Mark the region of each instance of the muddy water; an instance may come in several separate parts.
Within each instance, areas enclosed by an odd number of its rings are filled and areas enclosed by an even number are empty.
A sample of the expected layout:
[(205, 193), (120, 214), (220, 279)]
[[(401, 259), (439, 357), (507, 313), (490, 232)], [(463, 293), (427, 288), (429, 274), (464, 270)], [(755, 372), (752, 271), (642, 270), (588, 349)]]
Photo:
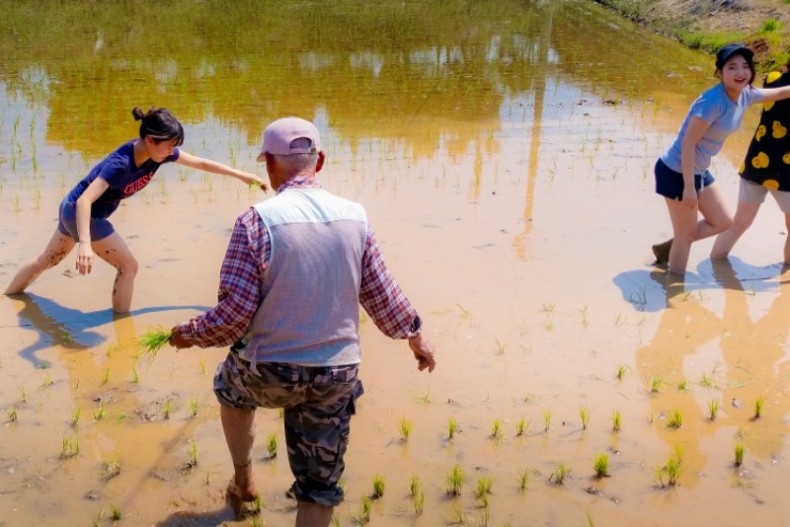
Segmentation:
[[(37, 255), (53, 232), (59, 199), (98, 159), (137, 132), (129, 110), (134, 106), (169, 106), (186, 125), (186, 151), (261, 173), (254, 160), (265, 123), (293, 113), (318, 122), (329, 159), (319, 178), (327, 189), (364, 203), (391, 268), (426, 320), (427, 331), (439, 349), (439, 365), (432, 376), (417, 372), (404, 343), (386, 341), (367, 319), (363, 324), (365, 394), (355, 417), (338, 525), (356, 525), (375, 476), (386, 479), (385, 497), (372, 503), (371, 525), (745, 525), (782, 525), (788, 470), (787, 276), (780, 264), (784, 231), (780, 213), (769, 203), (737, 247), (730, 265), (710, 265), (707, 241), (694, 247), (686, 284), (669, 284), (650, 264), (649, 246), (670, 231), (663, 203), (652, 193), (652, 163), (670, 142), (690, 101), (711, 83), (711, 61), (620, 21), (585, 1), (472, 3), (291, 3), (291, 7), (179, 1), (167, 9), (141, 2), (66, 6), (53, 2), (0, 4), (3, 55), (0, 74), (0, 281), (7, 283), (22, 261)], [(153, 325), (168, 327), (214, 305), (219, 267), (235, 216), (264, 195), (227, 180), (168, 165), (144, 191), (126, 202), (112, 218), (141, 264), (131, 317), (114, 317), (108, 308), (113, 272), (101, 263), (89, 278), (75, 277), (73, 255), (38, 280), (24, 296), (0, 298), (0, 418), (0, 526), (111, 524), (117, 512), (120, 525), (235, 525), (221, 496), (231, 470), (209, 381), (224, 349), (162, 351), (152, 360), (141, 358), (135, 339)], [(264, 525), (292, 525), (294, 503), (283, 496), (290, 480), (278, 412), (258, 413), (255, 465), (263, 500)], [(758, 110), (713, 166), (733, 210), (737, 193), (737, 170)], [(456, 464), (465, 476), (460, 497), (448, 496), (448, 476)], [(592, 461), (602, 452), (608, 456), (610, 477), (596, 480)], [(424, 492), (424, 511), (418, 515), (408, 486), (417, 477)], [(486, 507), (475, 491), (482, 477), (493, 483)], [(663, 468), (674, 455), (680, 459), (676, 486)], [(282, 453), (271, 459), (265, 446), (273, 433)], [(737, 443), (745, 447), (743, 467), (732, 466)], [(562, 486), (555, 483), (559, 466), (569, 470)], [(619, 412), (623, 429), (613, 433), (613, 412)], [(412, 434), (404, 441), (401, 422), (409, 421)], [(762, 417), (753, 419), (757, 400), (762, 401)], [(459, 429), (449, 440), (450, 419)]]

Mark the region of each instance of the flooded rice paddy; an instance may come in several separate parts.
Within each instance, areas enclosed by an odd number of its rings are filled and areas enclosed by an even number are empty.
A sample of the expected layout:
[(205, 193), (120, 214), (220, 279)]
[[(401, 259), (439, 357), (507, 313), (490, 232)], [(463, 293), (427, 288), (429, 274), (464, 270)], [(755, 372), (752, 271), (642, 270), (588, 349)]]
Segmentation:
[[(661, 271), (651, 266), (650, 246), (671, 232), (664, 204), (653, 192), (653, 160), (669, 145), (690, 102), (712, 82), (712, 61), (613, 17), (589, 1), (413, 2), (198, 2), (66, 3), (47, 1), (1, 2), (0, 125), (0, 282), (7, 284), (22, 262), (38, 254), (56, 226), (58, 202), (102, 156), (137, 134), (131, 107), (168, 106), (186, 126), (185, 151), (266, 175), (254, 161), (265, 124), (287, 114), (316, 121), (329, 159), (319, 178), (326, 189), (364, 204), (392, 271), (425, 319), (427, 333), (439, 349), (434, 374), (418, 373), (405, 343), (389, 341), (364, 319), (362, 376), (367, 389), (354, 420), (337, 526), (360, 525), (376, 479), (385, 483), (383, 496), (370, 502), (370, 525), (402, 526), (785, 525), (790, 403), (787, 347), (790, 295), (781, 257), (785, 231), (781, 215), (770, 199), (727, 263), (711, 265), (708, 241), (693, 247), (686, 284), (667, 286)], [(210, 378), (225, 349), (162, 350), (153, 360), (142, 357), (136, 340), (152, 326), (170, 327), (214, 305), (220, 265), (235, 216), (265, 195), (229, 180), (166, 165), (144, 191), (126, 202), (111, 219), (140, 262), (131, 317), (115, 317), (109, 309), (114, 270), (101, 263), (88, 278), (76, 275), (73, 255), (38, 279), (24, 296), (0, 297), (0, 527), (39, 525), (293, 525), (295, 503), (284, 495), (291, 482), (278, 412), (258, 411), (255, 467), (264, 508), (259, 519), (234, 520), (222, 496), (231, 471)], [(737, 168), (757, 118), (756, 108), (712, 167), (733, 210), (737, 195)]]

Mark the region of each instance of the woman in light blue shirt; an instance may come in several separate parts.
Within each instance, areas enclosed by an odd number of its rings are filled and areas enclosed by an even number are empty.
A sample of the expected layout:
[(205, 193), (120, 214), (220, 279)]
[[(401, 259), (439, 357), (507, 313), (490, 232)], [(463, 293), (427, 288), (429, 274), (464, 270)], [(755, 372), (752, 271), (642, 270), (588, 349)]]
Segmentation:
[[(726, 138), (738, 129), (748, 106), (758, 102), (779, 100), (790, 97), (790, 87), (770, 89), (759, 89), (752, 86), (755, 75), (753, 52), (741, 44), (727, 44), (717, 52), (715, 75), (722, 81), (706, 91), (695, 100), (681, 126), (678, 136), (668, 151), (659, 158), (655, 167), (656, 192), (665, 198), (673, 230), (673, 238), (652, 248), (658, 265), (668, 264), (669, 272), (683, 276), (688, 262), (691, 243), (720, 233), (732, 226), (732, 219), (724, 204), (722, 196), (709, 169), (712, 157), (720, 151)], [(702, 220), (698, 216), (698, 210), (702, 215)]]

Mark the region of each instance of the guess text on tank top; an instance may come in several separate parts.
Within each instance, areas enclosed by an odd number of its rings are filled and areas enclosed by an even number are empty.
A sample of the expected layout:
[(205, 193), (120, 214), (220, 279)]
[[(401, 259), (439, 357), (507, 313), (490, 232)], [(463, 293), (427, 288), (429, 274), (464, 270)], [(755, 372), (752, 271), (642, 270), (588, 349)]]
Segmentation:
[(143, 189), (150, 181), (153, 178), (154, 172), (151, 172), (128, 184), (124, 187), (123, 194), (127, 197)]

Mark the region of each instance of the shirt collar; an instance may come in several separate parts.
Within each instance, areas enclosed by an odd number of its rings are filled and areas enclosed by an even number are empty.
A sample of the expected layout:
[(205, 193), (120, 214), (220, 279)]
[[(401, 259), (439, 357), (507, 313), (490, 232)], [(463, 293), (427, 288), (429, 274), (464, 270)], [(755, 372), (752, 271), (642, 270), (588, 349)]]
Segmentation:
[(277, 191), (278, 194), (286, 189), (297, 188), (321, 188), (321, 186), (313, 176), (302, 175), (300, 176), (296, 176), (289, 179), (285, 182), (281, 184)]

